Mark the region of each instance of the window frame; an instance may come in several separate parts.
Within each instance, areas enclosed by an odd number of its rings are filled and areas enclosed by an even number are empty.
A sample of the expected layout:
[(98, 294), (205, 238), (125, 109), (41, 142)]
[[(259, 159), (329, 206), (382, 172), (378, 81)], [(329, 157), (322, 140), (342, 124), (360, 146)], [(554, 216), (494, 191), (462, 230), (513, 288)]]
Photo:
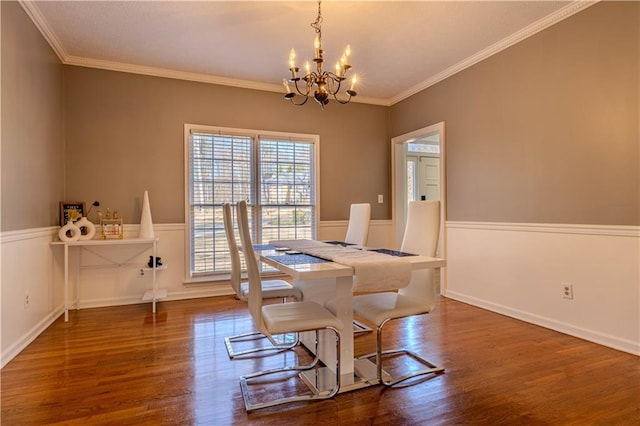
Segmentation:
[[(191, 134), (197, 132), (224, 135), (244, 136), (252, 138), (252, 186), (251, 191), (255, 201), (254, 206), (254, 223), (260, 220), (261, 193), (260, 168), (260, 156), (259, 147), (261, 139), (265, 139), (297, 142), (298, 141), (312, 144), (313, 165), (312, 176), (314, 182), (312, 196), (313, 215), (312, 234), (317, 236), (318, 232), (320, 212), (320, 140), (319, 135), (296, 133), (234, 128), (215, 126), (191, 124), (185, 123), (184, 128), (184, 194), (185, 230), (185, 272), (184, 283), (197, 283), (229, 280), (229, 272), (216, 272), (205, 274), (193, 274), (191, 268), (192, 255), (191, 248), (192, 233), (191, 200), (192, 187), (191, 176)], [(252, 233), (255, 239), (255, 229), (252, 229)]]

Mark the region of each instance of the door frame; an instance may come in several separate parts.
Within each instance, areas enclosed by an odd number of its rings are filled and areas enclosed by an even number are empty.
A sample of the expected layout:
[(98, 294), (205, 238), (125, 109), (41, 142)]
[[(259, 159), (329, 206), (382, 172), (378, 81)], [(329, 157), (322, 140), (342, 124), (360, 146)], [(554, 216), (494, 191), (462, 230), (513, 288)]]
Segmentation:
[[(422, 137), (439, 134), (440, 150), (440, 256), (447, 259), (446, 240), (444, 224), (446, 220), (447, 205), (446, 198), (446, 150), (445, 121), (438, 123), (404, 134), (391, 138), (391, 167), (392, 183), (391, 187), (392, 197), (392, 219), (393, 241), (396, 249), (400, 249), (406, 218), (407, 195), (406, 186), (407, 176), (406, 169), (406, 150), (404, 145)], [(440, 276), (440, 291), (443, 295), (447, 289), (446, 268), (442, 268)]]

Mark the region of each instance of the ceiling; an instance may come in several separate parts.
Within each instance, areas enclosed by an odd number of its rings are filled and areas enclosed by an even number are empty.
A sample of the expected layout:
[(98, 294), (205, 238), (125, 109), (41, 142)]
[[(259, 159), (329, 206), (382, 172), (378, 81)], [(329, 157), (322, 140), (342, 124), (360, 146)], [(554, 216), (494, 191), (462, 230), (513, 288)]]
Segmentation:
[[(85, 66), (282, 92), (282, 79), (289, 76), (288, 55), (291, 48), (296, 48), (300, 68), (305, 59), (312, 59), (315, 33), (310, 24), (317, 17), (317, 3), (306, 1), (271, 2), (265, 1), (20, 1), (23, 7), (65, 64)], [(357, 100), (371, 104), (391, 105), (589, 6), (593, 1), (526, 1), (323, 1), (322, 6), (322, 23), (323, 47), (327, 64), (335, 64), (347, 44), (351, 45), (351, 72), (358, 74)]]

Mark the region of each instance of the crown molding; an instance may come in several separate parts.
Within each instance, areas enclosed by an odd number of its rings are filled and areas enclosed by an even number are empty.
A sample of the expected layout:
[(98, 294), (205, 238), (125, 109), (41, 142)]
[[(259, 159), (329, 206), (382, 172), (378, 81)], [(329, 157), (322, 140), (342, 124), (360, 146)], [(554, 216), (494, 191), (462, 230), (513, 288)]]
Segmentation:
[[(161, 68), (72, 56), (67, 53), (61, 43), (40, 12), (34, 1), (30, 0), (17, 0), (54, 51), (63, 64), (160, 77), (199, 82), (248, 89), (275, 92), (282, 92), (281, 84), (270, 84), (197, 73), (185, 72)], [(485, 49), (458, 63), (427, 80), (393, 97), (386, 99), (359, 96), (350, 100), (353, 102), (384, 106), (391, 106), (438, 83), (443, 80), (503, 50), (597, 3), (602, 0), (575, 0), (566, 6)]]
[(68, 56), (63, 46), (40, 12), (34, 1), (30, 0), (18, 0), (18, 2), (51, 47), (62, 63), (65, 63), (66, 57)]
[[(282, 85), (256, 82), (252, 81), (229, 78), (206, 74), (186, 72), (156, 67), (151, 67), (119, 62), (99, 60), (74, 56), (67, 56), (63, 62), (66, 65), (79, 66), (114, 71), (190, 81), (234, 87), (246, 89), (275, 92), (282, 93)], [(357, 98), (352, 98), (351, 102), (355, 102), (378, 105), (389, 106), (388, 101), (374, 98), (361, 97)]]
[(281, 85), (275, 85), (251, 81), (223, 77), (205, 74), (188, 72), (174, 70), (112, 61), (102, 60), (73, 56), (67, 56), (63, 64), (68, 65), (77, 66), (145, 75), (207, 83), (235, 87), (265, 91), (281, 91)]
[(490, 57), (522, 41), (567, 18), (597, 3), (602, 0), (576, 0), (555, 12), (539, 20), (506, 38), (454, 65), (437, 74), (431, 78), (389, 99), (389, 105), (393, 105), (436, 84), (441, 81), (470, 67), (481, 61)]

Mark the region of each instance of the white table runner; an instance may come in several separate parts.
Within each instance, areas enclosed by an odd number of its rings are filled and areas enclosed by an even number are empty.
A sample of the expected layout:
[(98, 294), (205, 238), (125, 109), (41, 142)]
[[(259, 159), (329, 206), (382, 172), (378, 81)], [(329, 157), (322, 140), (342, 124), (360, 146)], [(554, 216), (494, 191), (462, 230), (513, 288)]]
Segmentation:
[(353, 292), (379, 292), (396, 290), (407, 286), (411, 278), (411, 264), (408, 259), (379, 253), (331, 244), (313, 240), (277, 240), (269, 243), (278, 247), (287, 247), (310, 255), (353, 267), (354, 271)]

